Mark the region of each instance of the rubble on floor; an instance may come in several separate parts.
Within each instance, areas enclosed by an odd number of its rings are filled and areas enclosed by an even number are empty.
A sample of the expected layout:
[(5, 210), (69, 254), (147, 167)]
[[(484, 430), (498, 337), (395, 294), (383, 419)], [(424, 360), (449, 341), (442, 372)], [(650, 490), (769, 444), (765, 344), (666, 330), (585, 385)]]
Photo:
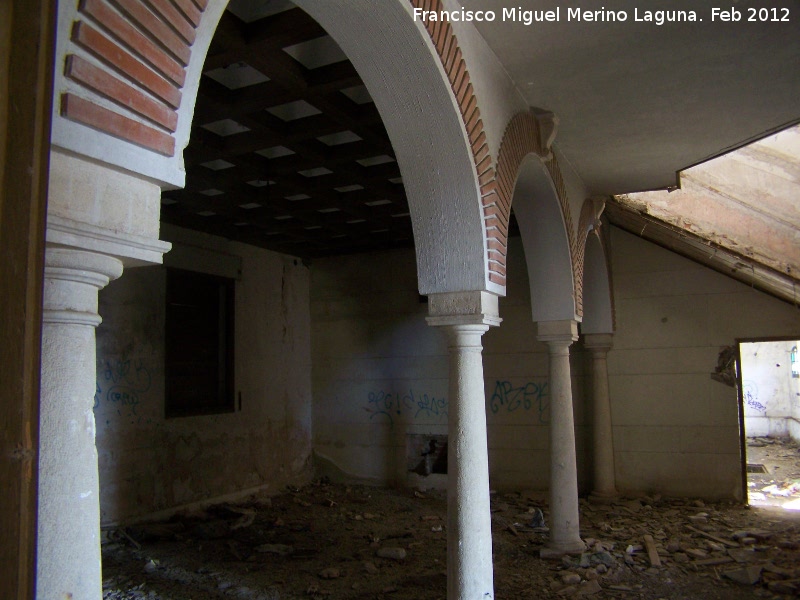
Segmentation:
[(747, 460), (748, 502), (755, 506), (779, 506), (787, 509), (800, 510), (800, 444), (789, 437), (753, 437), (747, 439)]
[[(226, 504), (163, 522), (104, 531), (104, 600), (206, 600), (210, 599), (297, 600), (359, 599), (364, 600), (444, 600), (446, 596), (446, 498), (444, 492), (334, 485), (322, 482), (269, 498), (256, 498), (237, 506)], [(620, 499), (610, 504), (593, 504), (581, 499), (581, 534), (587, 545), (584, 553), (555, 560), (542, 560), (538, 553), (546, 541), (549, 513), (543, 492), (492, 494), (495, 597), (499, 600), (542, 598), (704, 599), (789, 598), (800, 595), (800, 514), (793, 511), (750, 509), (737, 505), (655, 497)]]

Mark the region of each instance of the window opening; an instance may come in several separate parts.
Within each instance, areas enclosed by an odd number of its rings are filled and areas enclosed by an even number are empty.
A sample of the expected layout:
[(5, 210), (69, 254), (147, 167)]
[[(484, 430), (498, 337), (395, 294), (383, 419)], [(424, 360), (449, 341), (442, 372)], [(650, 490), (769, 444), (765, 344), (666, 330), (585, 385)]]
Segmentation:
[(234, 297), (235, 283), (233, 279), (179, 269), (167, 268), (165, 335), (165, 414), (167, 418), (234, 412)]

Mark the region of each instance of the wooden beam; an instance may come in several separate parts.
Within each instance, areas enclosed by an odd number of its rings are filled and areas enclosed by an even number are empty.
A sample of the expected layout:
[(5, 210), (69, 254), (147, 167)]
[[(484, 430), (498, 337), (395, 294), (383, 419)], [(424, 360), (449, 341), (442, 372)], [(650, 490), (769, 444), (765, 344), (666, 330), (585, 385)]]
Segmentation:
[(26, 600), (34, 597), (35, 581), (39, 391), (44, 233), (46, 208), (50, 121), (53, 83), (53, 55), (56, 7), (54, 0), (11, 0), (0, 3), (0, 279), (3, 288), (0, 297), (0, 364), (4, 378), (0, 389), (0, 498), (0, 578), (5, 599)]

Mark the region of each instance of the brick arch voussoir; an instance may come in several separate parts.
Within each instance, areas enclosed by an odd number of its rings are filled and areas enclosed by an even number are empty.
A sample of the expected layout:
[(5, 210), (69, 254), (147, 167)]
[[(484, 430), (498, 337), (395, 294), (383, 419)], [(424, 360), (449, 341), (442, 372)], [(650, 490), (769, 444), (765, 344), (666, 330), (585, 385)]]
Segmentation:
[[(466, 64), (451, 24), (447, 21), (425, 21), (425, 27), (432, 40), (443, 66), (459, 108), (472, 152), (480, 191), (486, 237), (486, 252), (488, 268), (488, 278), (492, 283), (505, 287), (506, 283), (506, 251), (508, 231), (508, 209), (501, 206), (497, 188), (497, 179), (492, 157), (489, 150), (477, 100)], [(429, 11), (440, 12), (443, 8), (441, 0), (410, 0), (413, 7)]]
[[(506, 231), (514, 190), (519, 169), (526, 156), (532, 153), (543, 159), (557, 195), (566, 228), (575, 285), (576, 313), (582, 316), (582, 292), (579, 288), (578, 265), (579, 244), (573, 225), (567, 189), (557, 159), (548, 149), (543, 147), (538, 122), (535, 115), (527, 111), (516, 114), (508, 123), (501, 142), (497, 163), (496, 187), (498, 198), (498, 205), (503, 209), (506, 221)], [(502, 239), (503, 248), (507, 247), (507, 236)], [(503, 260), (504, 265), (506, 256), (504, 251)]]
[(103, 0), (83, 0), (78, 7), (72, 27), (66, 55), (63, 75), (72, 87), (59, 95), (59, 114), (66, 119), (168, 157), (175, 156), (178, 114), (197, 31), (206, 12), (208, 0), (182, 0), (155, 4), (152, 11), (133, 1), (119, 5)]
[(590, 232), (599, 228), (601, 223), (600, 219), (604, 206), (604, 200), (595, 198), (589, 198), (584, 201), (582, 206), (578, 224), (576, 246), (573, 256), (573, 261), (575, 288), (576, 312), (581, 315), (583, 314), (583, 287), (586, 245)]

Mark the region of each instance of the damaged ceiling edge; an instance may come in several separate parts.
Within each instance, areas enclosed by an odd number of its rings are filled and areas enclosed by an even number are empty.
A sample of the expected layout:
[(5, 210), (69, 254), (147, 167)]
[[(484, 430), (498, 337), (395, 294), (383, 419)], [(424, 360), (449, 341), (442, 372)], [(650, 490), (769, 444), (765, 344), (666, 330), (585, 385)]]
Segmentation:
[(637, 236), (663, 247), (691, 260), (737, 280), (763, 292), (796, 306), (800, 305), (800, 279), (761, 263), (752, 257), (745, 256), (699, 235), (646, 213), (646, 208), (612, 195), (607, 202), (604, 214), (611, 224)]

